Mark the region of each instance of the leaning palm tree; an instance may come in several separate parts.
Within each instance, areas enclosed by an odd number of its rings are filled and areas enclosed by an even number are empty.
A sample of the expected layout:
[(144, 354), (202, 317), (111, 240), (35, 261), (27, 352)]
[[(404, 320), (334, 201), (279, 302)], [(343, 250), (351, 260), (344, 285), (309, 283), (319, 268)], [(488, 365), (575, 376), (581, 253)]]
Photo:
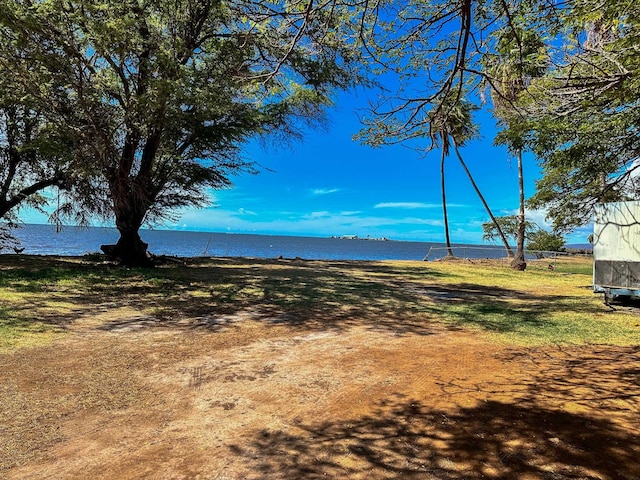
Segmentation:
[(495, 226), (498, 233), (502, 240), (508, 255), (513, 256), (512, 252), (507, 239), (474, 179), (460, 152), (460, 148), (467, 142), (478, 137), (477, 126), (473, 123), (472, 113), (478, 107), (460, 97), (456, 99), (447, 99), (431, 111), (429, 115), (432, 146), (440, 144), (442, 153), (441, 160), (441, 173), (442, 195), (445, 229), (445, 235), (447, 242), (448, 255), (453, 256), (450, 244), (449, 237), (444, 178), (444, 162), (449, 153), (452, 145), (460, 163), (468, 177), (475, 191)]

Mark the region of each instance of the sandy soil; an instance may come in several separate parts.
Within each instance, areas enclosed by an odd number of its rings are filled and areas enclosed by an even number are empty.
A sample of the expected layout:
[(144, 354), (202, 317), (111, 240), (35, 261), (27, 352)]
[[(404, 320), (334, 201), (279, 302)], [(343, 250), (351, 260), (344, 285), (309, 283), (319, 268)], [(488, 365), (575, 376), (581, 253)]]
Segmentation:
[[(272, 319), (266, 321), (255, 311), (245, 311), (220, 321), (154, 326), (131, 306), (86, 316), (69, 326), (70, 332), (53, 345), (0, 355), (0, 477), (11, 479), (258, 479), (375, 478), (462, 479), (497, 478), (540, 479), (640, 479), (640, 349), (636, 347), (578, 347), (512, 348), (463, 331), (439, 327), (419, 333), (360, 325), (339, 329), (313, 330)], [(116, 312), (120, 321), (109, 322)]]

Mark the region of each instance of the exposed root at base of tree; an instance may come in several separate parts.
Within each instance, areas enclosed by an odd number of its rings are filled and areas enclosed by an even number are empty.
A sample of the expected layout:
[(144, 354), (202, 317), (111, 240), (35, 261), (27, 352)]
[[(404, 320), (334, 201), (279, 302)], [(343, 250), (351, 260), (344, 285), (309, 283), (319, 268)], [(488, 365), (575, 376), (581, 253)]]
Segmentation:
[(527, 265), (526, 261), (522, 259), (513, 259), (510, 264), (511, 268), (515, 269), (516, 270), (523, 271), (526, 269)]

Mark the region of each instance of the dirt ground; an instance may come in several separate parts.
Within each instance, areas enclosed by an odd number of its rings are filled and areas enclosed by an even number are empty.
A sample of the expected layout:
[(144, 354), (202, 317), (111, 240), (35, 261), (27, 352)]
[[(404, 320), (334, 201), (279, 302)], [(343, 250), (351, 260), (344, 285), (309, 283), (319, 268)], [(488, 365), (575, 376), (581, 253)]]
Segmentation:
[[(356, 324), (345, 329), (308, 330), (274, 318), (267, 322), (259, 312), (248, 310), (211, 322), (202, 319), (166, 327), (154, 326), (131, 305), (80, 318), (68, 327), (70, 332), (51, 346), (25, 349), (0, 356), (0, 477), (11, 479), (255, 479), (378, 478), (459, 479), (494, 478), (543, 479), (640, 479), (640, 348), (600, 346), (521, 348), (497, 344), (477, 334), (441, 327), (419, 333)], [(115, 315), (123, 321), (107, 321)]]

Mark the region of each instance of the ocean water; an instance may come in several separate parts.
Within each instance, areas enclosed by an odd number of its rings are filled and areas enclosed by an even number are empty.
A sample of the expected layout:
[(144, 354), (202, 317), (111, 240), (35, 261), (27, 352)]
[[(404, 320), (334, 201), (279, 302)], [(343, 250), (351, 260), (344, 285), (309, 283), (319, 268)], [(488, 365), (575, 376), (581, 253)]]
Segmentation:
[[(213, 257), (297, 258), (325, 260), (423, 260), (429, 253), (429, 260), (434, 260), (445, 255), (444, 245), (439, 243), (305, 237), (159, 230), (141, 230), (141, 238), (149, 244), (149, 251), (157, 255), (168, 255), (182, 257), (208, 256)], [(119, 236), (116, 229), (100, 227), (63, 227), (58, 233), (52, 225), (25, 225), (13, 232), (24, 249), (23, 254), (78, 256), (100, 251), (100, 244), (114, 244)], [(496, 246), (456, 245), (454, 249), (456, 256), (471, 258), (498, 258), (504, 256), (504, 249)], [(5, 249), (1, 253), (14, 253), (11, 249)]]

